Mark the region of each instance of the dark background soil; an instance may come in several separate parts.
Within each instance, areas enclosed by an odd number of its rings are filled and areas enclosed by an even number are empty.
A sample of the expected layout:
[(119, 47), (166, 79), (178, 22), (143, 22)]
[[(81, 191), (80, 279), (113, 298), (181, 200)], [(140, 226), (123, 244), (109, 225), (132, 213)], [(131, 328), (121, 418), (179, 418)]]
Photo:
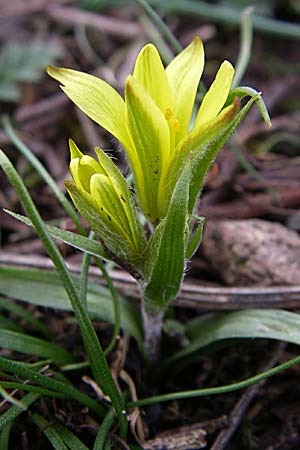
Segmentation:
[[(300, 154), (299, 149), (300, 63), (299, 38), (271, 35), (263, 31), (255, 31), (250, 62), (242, 83), (262, 91), (272, 119), (273, 128), (268, 130), (254, 106), (230, 143), (221, 153), (208, 175), (198, 214), (206, 216), (210, 229), (225, 221), (249, 221), (244, 236), (248, 239), (254, 218), (285, 226), (286, 233), (294, 232), (296, 259), (300, 225)], [(131, 72), (136, 55), (143, 44), (158, 35), (143, 11), (133, 2), (98, 2), (104, 8), (96, 8), (93, 1), (0, 0), (0, 43), (2, 50), (12, 43), (29, 45), (34, 41), (53, 49), (48, 62), (97, 74), (122, 91), (126, 75)], [(232, 394), (171, 403), (145, 408), (149, 440), (165, 430), (174, 429), (165, 440), (150, 441), (147, 448), (179, 448), (180, 439), (185, 439), (194, 423), (202, 423), (207, 433), (207, 445), (181, 448), (209, 448), (213, 450), (287, 450), (300, 448), (300, 407), (299, 368), (295, 367), (262, 385)], [(68, 176), (68, 138), (72, 137), (87, 152), (97, 145), (107, 149), (118, 149), (118, 144), (105, 132), (81, 114), (59, 90), (57, 84), (45, 74), (45, 66), (38, 69), (38, 76), (16, 77), (25, 61), (9, 65), (0, 60), (0, 92), (15, 89), (19, 91), (15, 98), (0, 98), (2, 112), (10, 115), (20, 137), (40, 159), (61, 187)], [(177, 367), (173, 374), (159, 378), (155, 383), (144, 368), (133, 342), (127, 360), (127, 369), (136, 382), (141, 397), (152, 394), (226, 384), (249, 376), (298, 354), (298, 348), (264, 341), (237, 342), (226, 348), (202, 355), (186, 368)], [(239, 31), (236, 25), (177, 13), (166, 15), (166, 22), (184, 47), (196, 33), (204, 40), (207, 61), (203, 81), (209, 86), (220, 63), (226, 58), (235, 64), (239, 48)], [(258, 284), (251, 276), (252, 264), (241, 273), (235, 264), (233, 279), (225, 271), (231, 261), (215, 264), (211, 255), (220, 252), (220, 241), (225, 255), (222, 229), (216, 245), (211, 233), (189, 267), (187, 283), (221, 288), (227, 284), (238, 288), (247, 284), (254, 287), (267, 285), (267, 277), (261, 274)], [(53, 220), (62, 227), (73, 230), (72, 225), (47, 187), (11, 143), (4, 131), (0, 129), (0, 146), (6, 151), (25, 181), (44, 219)], [(21, 254), (28, 260), (45, 255), (42, 246), (32, 231), (0, 210), (2, 253), (8, 259)], [(83, 412), (72, 402), (53, 401), (51, 405), (42, 402), (38, 407), (48, 420), (60, 421), (68, 425), (91, 448), (97, 426), (93, 417)], [(15, 427), (10, 449), (49, 449), (49, 444), (25, 416)], [(67, 324), (65, 315), (39, 310), (39, 314), (70, 347), (78, 346), (78, 352), (82, 351), (76, 326)], [(273, 0), (260, 4), (271, 18), (299, 24), (300, 10), (297, 1), (282, 2)], [(16, 195), (1, 172), (0, 207), (23, 213)], [(202, 313), (184, 304), (184, 293), (181, 306), (174, 311), (175, 317), (182, 321)], [(68, 262), (79, 266), (82, 256), (63, 245), (62, 250)], [(275, 274), (271, 285), (290, 284), (290, 268), (287, 263), (280, 271), (286, 274), (279, 282)], [(261, 259), (260, 274), (273, 272), (276, 258), (267, 263)], [(166, 336), (164, 353), (178, 346), (178, 337)], [(110, 330), (101, 323), (95, 325), (104, 336), (109, 340)], [(126, 171), (127, 165), (121, 152), (117, 152), (120, 168)], [(223, 2), (228, 6), (238, 7), (248, 6), (248, 2)], [(79, 376), (74, 382), (86, 389)], [(254, 296), (254, 304), (259, 307), (261, 299)], [(296, 275), (291, 284), (300, 285)], [(119, 443), (115, 448), (128, 448)], [(243, 242), (243, 234), (236, 239)], [(216, 303), (211, 310), (219, 310)], [(251, 254), (256, 251), (254, 242)]]

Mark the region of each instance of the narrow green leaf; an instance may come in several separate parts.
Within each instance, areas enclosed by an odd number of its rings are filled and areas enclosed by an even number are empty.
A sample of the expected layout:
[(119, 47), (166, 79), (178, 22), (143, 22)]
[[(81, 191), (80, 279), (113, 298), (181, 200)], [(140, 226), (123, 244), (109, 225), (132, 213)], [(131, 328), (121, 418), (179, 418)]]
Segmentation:
[[(0, 293), (14, 299), (45, 307), (68, 311), (73, 310), (60, 278), (57, 273), (44, 270), (34, 269), (10, 268), (0, 267)], [(92, 317), (96, 317), (113, 323), (115, 317), (114, 312), (114, 308), (110, 292), (104, 287), (98, 284), (90, 282), (88, 285), (87, 300), (88, 311)], [(134, 305), (119, 295), (120, 307), (120, 313), (121, 327), (133, 336), (141, 346), (143, 341), (143, 335), (140, 316)], [(74, 279), (75, 285), (79, 287), (79, 281)]]
[(255, 309), (230, 312), (223, 314), (218, 314), (207, 316), (203, 316), (199, 319), (194, 319), (186, 325), (187, 335), (190, 340), (190, 344), (182, 350), (178, 352), (170, 358), (170, 362), (189, 355), (200, 350), (206, 346), (218, 341), (229, 339), (241, 338), (246, 339), (263, 338), (274, 339), (296, 344), (300, 345), (300, 315), (295, 313), (282, 310), (268, 309)]
[[(185, 230), (187, 215), (189, 181), (191, 166), (189, 159), (176, 185), (171, 200), (167, 215), (155, 230), (149, 243), (146, 256), (146, 264), (150, 273), (144, 291), (144, 298), (146, 309), (154, 311), (164, 310), (167, 305), (175, 298), (180, 288), (184, 273), (185, 259)], [(147, 262), (147, 258), (151, 259), (150, 263)]]
[(124, 401), (119, 392), (109, 368), (102, 348), (92, 324), (89, 316), (82, 303), (72, 277), (65, 264), (61, 254), (49, 235), (45, 226), (21, 178), (3, 151), (0, 151), (0, 164), (16, 191), (21, 202), (26, 212), (31, 220), (46, 250), (56, 267), (68, 296), (81, 331), (82, 336), (88, 356), (92, 372), (96, 382), (101, 386), (103, 390), (110, 398), (115, 409), (119, 423), (121, 436), (125, 437), (128, 427), (126, 413), (124, 415)]
[(42, 164), (39, 160), (27, 146), (20, 140), (12, 126), (10, 120), (8, 116), (3, 116), (2, 121), (5, 131), (15, 146), (20, 152), (29, 162), (36, 171), (50, 188), (69, 216), (72, 220), (76, 227), (80, 233), (84, 234), (85, 232), (83, 225), (82, 225), (78, 216), (70, 202), (68, 201), (63, 192), (60, 191), (56, 182)]
[(12, 424), (10, 422), (2, 431), (0, 437), (0, 446), (1, 450), (9, 450), (9, 439), (10, 435), (11, 427)]
[[(18, 406), (13, 406), (3, 413), (2, 414), (0, 418), (0, 431), (4, 430), (7, 426), (13, 422), (24, 410), (22, 409)], [(40, 398), (40, 394), (38, 393), (30, 392), (30, 393), (26, 395), (22, 398), (22, 402), (27, 408), (38, 399)]]
[(0, 347), (3, 348), (12, 350), (31, 355), (34, 355), (51, 359), (59, 365), (71, 363), (75, 361), (74, 357), (68, 352), (62, 348), (54, 344), (42, 339), (36, 338), (31, 336), (6, 329), (0, 329)]
[[(97, 401), (70, 385), (41, 374), (29, 368), (25, 364), (6, 358), (0, 357), (0, 369), (7, 371), (32, 382), (44, 388), (58, 392), (87, 406), (102, 418), (106, 413), (106, 409)], [(41, 394), (29, 393), (32, 394), (31, 399), (34, 394), (38, 398)], [(1, 417), (0, 419), (0, 430), (1, 428)]]
[[(53, 335), (52, 331), (47, 327), (47, 325), (37, 318), (27, 309), (11, 301), (7, 301), (7, 298), (0, 297), (0, 308), (8, 311), (20, 317), (27, 322), (46, 337), (50, 339)], [(18, 331), (17, 328), (15, 331)]]
[(22, 410), (24, 411), (27, 410), (27, 405), (25, 405), (22, 401), (17, 399), (12, 395), (11, 395), (5, 390), (1, 384), (0, 385), (0, 396), (1, 396), (8, 402), (18, 407)]
[(186, 391), (175, 392), (167, 394), (158, 395), (151, 397), (128, 403), (127, 407), (144, 406), (154, 404), (167, 401), (172, 401), (176, 400), (223, 394), (229, 392), (240, 390), (257, 383), (268, 378), (277, 374), (295, 365), (300, 363), (300, 357), (296, 357), (267, 371), (258, 374), (245, 380), (227, 385), (222, 386), (205, 388)]
[(62, 394), (58, 392), (52, 391), (48, 389), (43, 388), (39, 386), (17, 382), (11, 381), (0, 381), (0, 386), (10, 389), (17, 389), (22, 391), (38, 393), (38, 394), (55, 398), (62, 398), (60, 399), (68, 398), (66, 394)]
[(87, 446), (73, 433), (67, 428), (64, 426), (60, 424), (54, 424), (54, 429), (63, 441), (68, 447), (71, 450), (89, 450)]
[(201, 243), (204, 224), (205, 222), (205, 218), (203, 217), (198, 217), (196, 218), (198, 222), (198, 223), (195, 230), (192, 234), (188, 242), (187, 248), (186, 249), (185, 256), (187, 260), (190, 260), (196, 252), (199, 247)]
[(31, 415), (31, 418), (34, 423), (38, 426), (40, 430), (48, 439), (52, 445), (55, 450), (69, 450), (69, 448), (67, 447), (62, 439), (56, 430), (53, 424), (51, 424), (47, 421), (41, 416), (36, 413)]
[(96, 438), (94, 443), (93, 450), (105, 450), (105, 444), (107, 440), (109, 431), (114, 421), (114, 415), (112, 410), (109, 410), (102, 423), (98, 430)]
[(6, 329), (14, 331), (19, 333), (23, 333), (24, 331), (23, 329), (16, 324), (11, 320), (7, 318), (2, 315), (0, 315), (0, 329)]
[[(59, 228), (52, 225), (45, 224), (47, 230), (50, 235), (68, 244), (77, 249), (81, 250), (94, 256), (100, 257), (105, 259), (109, 259), (105, 253), (101, 245), (98, 241), (89, 238), (69, 231), (63, 230)], [(4, 209), (5, 212), (9, 214), (13, 217), (29, 226), (33, 226), (31, 221), (29, 218), (17, 213)]]

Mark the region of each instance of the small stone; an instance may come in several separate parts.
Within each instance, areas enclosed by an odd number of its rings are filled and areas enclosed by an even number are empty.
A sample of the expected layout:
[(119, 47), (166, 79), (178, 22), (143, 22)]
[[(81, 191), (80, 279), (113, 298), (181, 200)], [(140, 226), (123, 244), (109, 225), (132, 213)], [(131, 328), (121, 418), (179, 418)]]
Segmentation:
[(202, 243), (202, 251), (212, 267), (227, 285), (236, 285), (245, 286), (256, 285), (263, 286), (286, 285), (300, 285), (300, 239), (297, 233), (280, 224), (257, 219), (252, 220), (241, 220), (235, 221), (229, 220), (212, 222), (208, 221), (204, 229), (204, 237)]

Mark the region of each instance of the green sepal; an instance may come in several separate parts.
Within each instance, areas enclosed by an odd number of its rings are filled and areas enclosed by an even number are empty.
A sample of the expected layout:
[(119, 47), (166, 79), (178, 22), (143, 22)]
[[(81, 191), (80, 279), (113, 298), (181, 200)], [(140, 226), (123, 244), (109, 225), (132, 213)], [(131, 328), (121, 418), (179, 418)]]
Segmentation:
[(188, 242), (186, 248), (185, 256), (187, 260), (191, 259), (198, 249), (201, 243), (202, 239), (203, 229), (205, 221), (205, 218), (196, 216), (195, 218), (197, 221), (196, 227), (194, 231), (190, 234)]
[(185, 267), (185, 235), (188, 205), (189, 182), (191, 170), (191, 162), (189, 158), (176, 184), (170, 203), (168, 211), (166, 216), (156, 228), (149, 242), (146, 254), (145, 260), (146, 282), (144, 288), (144, 300), (146, 310), (152, 313), (156, 313), (165, 309), (175, 298), (181, 286)]
[(225, 131), (238, 111), (239, 107), (239, 101), (238, 99), (226, 108), (215, 118), (214, 118), (202, 126), (195, 129), (183, 139), (178, 145), (174, 154), (173, 158), (161, 180), (160, 191), (160, 196), (159, 203), (161, 208), (160, 215), (163, 216), (168, 207), (170, 198), (177, 180), (186, 161), (191, 153), (193, 156), (193, 160), (195, 161), (200, 152), (216, 140), (215, 139)]
[(189, 211), (192, 215), (197, 198), (207, 173), (218, 153), (229, 138), (246, 115), (254, 102), (256, 103), (261, 94), (257, 94), (249, 100), (247, 104), (236, 114), (229, 124), (206, 145), (202, 149), (193, 162), (193, 171), (190, 185), (189, 202)]
[(268, 127), (271, 127), (271, 120), (266, 106), (262, 97), (261, 93), (250, 87), (244, 86), (240, 86), (231, 90), (228, 96), (225, 107), (227, 105), (229, 105), (237, 96), (240, 100), (248, 96), (253, 97), (255, 97), (255, 101), (263, 119)]
[(86, 196), (76, 187), (75, 183), (69, 180), (65, 180), (65, 186), (71, 197), (76, 207), (87, 222), (88, 222), (92, 229), (97, 234), (105, 252), (109, 257), (132, 273), (137, 273), (138, 271), (137, 267), (139, 267), (141, 263), (141, 255), (138, 254), (132, 251), (130, 244), (124, 237), (110, 228), (97, 211), (94, 206), (88, 202)]

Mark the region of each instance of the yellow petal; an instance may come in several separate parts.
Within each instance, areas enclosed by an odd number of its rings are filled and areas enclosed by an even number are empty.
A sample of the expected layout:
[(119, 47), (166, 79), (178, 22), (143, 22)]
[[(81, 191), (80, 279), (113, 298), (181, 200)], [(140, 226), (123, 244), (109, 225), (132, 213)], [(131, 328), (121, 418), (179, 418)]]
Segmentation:
[(99, 148), (95, 148), (95, 151), (102, 169), (110, 179), (112, 188), (115, 192), (121, 204), (127, 219), (127, 227), (132, 236), (132, 240), (138, 253), (144, 250), (146, 243), (142, 227), (140, 223), (132, 196), (127, 183), (117, 167), (106, 153)]
[(69, 146), (71, 158), (71, 160), (75, 158), (82, 158), (84, 155), (80, 150), (76, 144), (72, 139), (69, 139)]
[(156, 48), (153, 44), (147, 44), (140, 52), (136, 61), (133, 75), (139, 82), (144, 89), (152, 98), (156, 104), (164, 114), (167, 111), (172, 110), (173, 104), (172, 92), (159, 54)]
[(208, 91), (204, 97), (199, 109), (196, 119), (194, 127), (196, 128), (201, 125), (216, 117), (223, 107), (225, 103), (229, 93), (231, 86), (234, 74), (234, 69), (230, 62), (225, 60), (221, 65), (218, 71), (214, 81), (210, 87)]
[(132, 167), (134, 173), (136, 189), (140, 206), (147, 218), (154, 222), (158, 221), (157, 208), (157, 198), (159, 181), (164, 164), (166, 164), (170, 153), (170, 138), (168, 125), (164, 115), (151, 98), (144, 90), (137, 80), (130, 75), (127, 80), (125, 93), (126, 105), (126, 119), (129, 133), (134, 144), (140, 163), (140, 167)]
[(73, 140), (70, 139), (69, 142), (71, 156), (70, 169), (73, 179), (76, 185), (83, 191), (90, 193), (90, 180), (91, 176), (95, 173), (104, 173), (100, 165), (95, 159), (88, 155), (84, 155), (79, 149)]
[(175, 117), (179, 122), (179, 129), (176, 138), (177, 143), (188, 131), (189, 125), (198, 85), (203, 71), (204, 63), (204, 53), (202, 41), (197, 37), (195, 37), (191, 44), (175, 57), (171, 62), (166, 69), (166, 73), (168, 77), (174, 97), (174, 109), (173, 113)]
[(94, 174), (91, 179), (91, 196), (93, 200), (97, 205), (97, 209), (104, 222), (113, 230), (128, 240), (128, 230), (126, 222), (126, 217), (124, 217), (124, 212), (121, 205), (119, 200), (115, 192), (112, 188), (111, 183), (108, 177), (102, 174)]
[(48, 74), (54, 78), (62, 84), (62, 89), (66, 94), (80, 109), (92, 119), (120, 140), (124, 146), (128, 144), (128, 138), (125, 123), (125, 108), (123, 98), (111, 86), (101, 79), (94, 76), (70, 69), (58, 68), (49, 66), (47, 70)]

